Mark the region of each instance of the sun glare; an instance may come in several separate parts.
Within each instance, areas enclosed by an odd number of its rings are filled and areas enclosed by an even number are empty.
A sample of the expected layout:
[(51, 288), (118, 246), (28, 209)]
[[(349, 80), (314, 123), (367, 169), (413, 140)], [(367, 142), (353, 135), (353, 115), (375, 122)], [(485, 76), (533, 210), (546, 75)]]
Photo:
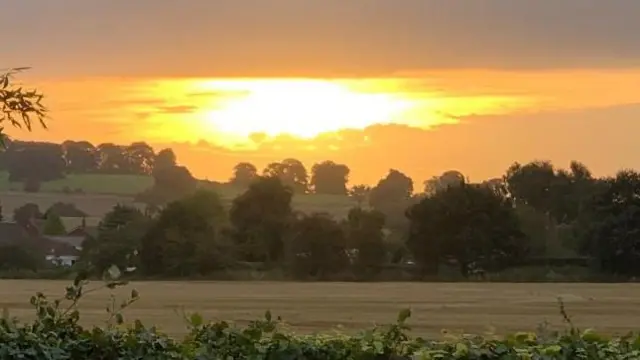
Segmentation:
[(516, 97), (468, 95), (464, 96), (413, 88), (402, 79), (353, 79), (331, 80), (309, 79), (170, 79), (157, 81), (140, 90), (140, 94), (156, 94), (167, 100), (166, 106), (159, 107), (153, 103), (141, 102), (133, 111), (138, 114), (149, 114), (145, 119), (147, 136), (178, 141), (192, 141), (202, 139), (227, 147), (241, 148), (254, 146), (252, 134), (260, 133), (270, 137), (288, 135), (303, 139), (309, 139), (321, 134), (347, 129), (363, 129), (375, 124), (402, 124), (415, 127), (425, 128), (444, 123), (455, 123), (461, 117), (477, 114), (497, 114), (528, 106)]
[(210, 84), (215, 90), (226, 91), (238, 91), (238, 95), (219, 102), (205, 113), (206, 123), (217, 131), (238, 136), (247, 136), (253, 133), (263, 133), (271, 136), (287, 134), (303, 138), (310, 138), (322, 133), (348, 128), (364, 128), (372, 124), (392, 122), (411, 106), (410, 101), (388, 94), (354, 92), (345, 85), (326, 81), (301, 80), (297, 81), (254, 81), (215, 82)]

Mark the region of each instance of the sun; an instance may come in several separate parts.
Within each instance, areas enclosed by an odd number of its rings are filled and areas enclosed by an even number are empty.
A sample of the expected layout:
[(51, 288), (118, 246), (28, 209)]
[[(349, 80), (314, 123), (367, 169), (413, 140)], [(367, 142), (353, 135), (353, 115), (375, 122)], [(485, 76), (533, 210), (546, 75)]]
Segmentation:
[(310, 80), (250, 80), (244, 81), (234, 80), (232, 81), (214, 81), (207, 85), (210, 89), (235, 94), (218, 101), (203, 113), (204, 121), (213, 131), (237, 137), (247, 137), (253, 133), (263, 133), (270, 136), (286, 134), (302, 138), (311, 138), (319, 134), (348, 128), (361, 129), (373, 124), (381, 124), (393, 122), (412, 106), (409, 100), (388, 93), (356, 91), (347, 84), (334, 81)]

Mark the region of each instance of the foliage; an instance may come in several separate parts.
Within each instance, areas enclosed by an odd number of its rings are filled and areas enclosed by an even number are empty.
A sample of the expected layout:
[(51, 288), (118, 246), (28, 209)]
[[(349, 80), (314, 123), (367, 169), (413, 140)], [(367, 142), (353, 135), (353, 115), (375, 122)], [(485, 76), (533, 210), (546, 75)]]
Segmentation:
[(268, 164), (266, 168), (263, 171), (263, 176), (268, 177), (275, 177), (280, 179), (284, 185), (289, 187), (297, 194), (303, 194), (307, 192), (308, 188), (308, 174), (306, 169), (300, 161), (296, 159), (289, 158), (282, 161)]
[(256, 180), (258, 176), (258, 172), (256, 167), (252, 164), (247, 162), (241, 162), (234, 166), (233, 170), (233, 174), (230, 180), (231, 184), (239, 186), (248, 187), (252, 182)]
[(361, 277), (368, 278), (377, 273), (380, 269), (380, 264), (387, 263), (387, 251), (384, 239), (385, 216), (381, 212), (374, 210), (364, 210), (360, 208), (354, 208), (349, 213), (343, 224), (348, 249), (354, 252), (352, 256), (355, 270)]
[(640, 173), (628, 169), (620, 172), (613, 178), (607, 179), (604, 186), (590, 204), (589, 211), (580, 224), (585, 228), (583, 249), (600, 261), (601, 269), (614, 274), (631, 276), (636, 275), (640, 269), (640, 238), (637, 234), (640, 230)]
[(289, 247), (289, 254), (294, 276), (304, 279), (310, 278), (325, 279), (331, 274), (339, 273), (347, 268), (349, 263), (345, 236), (339, 224), (327, 214), (318, 213), (310, 215), (304, 215), (294, 222)]
[(41, 219), (44, 215), (41, 213), (38, 205), (34, 203), (28, 203), (14, 210), (13, 219), (16, 222), (22, 225), (27, 225), (31, 221), (37, 219)]
[(395, 169), (391, 169), (385, 178), (381, 179), (375, 187), (371, 191), (369, 195), (369, 201), (371, 206), (375, 208), (380, 209), (389, 203), (403, 202), (411, 198), (414, 189), (412, 179), (403, 173)]
[(224, 230), (227, 223), (226, 214), (219, 198), (216, 194), (205, 190), (200, 190), (189, 197), (170, 203), (162, 211), (147, 233), (142, 237), (140, 249), (140, 258), (143, 271), (149, 275), (185, 276), (199, 274), (205, 274), (215, 269), (223, 268), (230, 259), (225, 258), (225, 245)]
[(509, 200), (499, 196), (489, 189), (480, 185), (462, 184), (455, 187), (449, 187), (425, 198), (408, 210), (407, 215), (411, 223), (408, 245), (418, 262), (424, 266), (436, 264), (445, 259), (453, 259), (459, 264), (462, 274), (467, 276), (474, 264), (482, 264), (486, 266), (499, 266), (509, 261), (519, 261), (528, 251), (528, 240), (521, 230), (517, 215)]
[(312, 174), (310, 184), (316, 194), (320, 194), (343, 195), (347, 195), (347, 186), (350, 171), (349, 167), (343, 164), (338, 164), (332, 161), (326, 161), (315, 164), (312, 168)]
[(388, 325), (378, 325), (350, 336), (339, 332), (331, 334), (298, 335), (289, 331), (282, 319), (273, 317), (270, 311), (266, 311), (264, 317), (239, 328), (225, 321), (208, 322), (198, 313), (185, 315), (185, 322), (191, 332), (182, 340), (170, 338), (153, 327), (147, 327), (139, 321), (127, 322), (123, 313), (141, 297), (135, 289), (119, 303), (113, 292), (105, 314), (105, 324), (100, 327), (86, 328), (80, 325), (81, 313), (80, 306), (83, 296), (95, 291), (125, 286), (126, 282), (119, 280), (119, 270), (114, 267), (105, 274), (104, 285), (94, 287), (82, 277), (78, 277), (61, 298), (53, 300), (39, 292), (29, 300), (37, 315), (33, 322), (22, 323), (6, 314), (0, 322), (0, 358), (33, 360), (40, 359), (119, 359), (126, 360), (141, 359), (180, 360), (235, 359), (360, 360), (458, 359), (465, 360), (531, 359), (550, 360), (579, 359), (632, 359), (640, 357), (640, 337), (634, 334), (618, 337), (603, 336), (590, 329), (585, 331), (575, 328), (560, 299), (560, 313), (566, 324), (565, 331), (549, 332), (544, 327), (535, 332), (522, 332), (499, 337), (485, 337), (473, 335), (458, 337), (449, 336), (438, 339), (423, 339), (409, 335), (411, 328), (408, 323), (411, 313), (409, 309), (401, 310), (396, 322)]
[(47, 217), (47, 215), (53, 213), (61, 217), (86, 217), (87, 215), (85, 212), (77, 208), (75, 204), (72, 203), (56, 202), (48, 208), (45, 212), (44, 216)]
[(67, 231), (59, 215), (55, 213), (51, 212), (51, 213), (46, 214), (45, 219), (44, 226), (42, 231), (44, 235), (49, 235), (53, 236), (66, 235)]
[(20, 68), (10, 69), (6, 72), (0, 74), (0, 142), (5, 145), (4, 123), (9, 123), (14, 127), (22, 128), (23, 127), (30, 131), (32, 128), (32, 122), (36, 121), (40, 123), (42, 127), (46, 127), (45, 121), (47, 109), (42, 103), (43, 95), (36, 90), (26, 90), (21, 86), (14, 84), (15, 75), (29, 68), (24, 67)]
[(108, 213), (105, 216), (98, 226), (97, 238), (89, 238), (84, 241), (80, 260), (85, 266), (85, 270), (101, 274), (111, 266), (114, 265), (124, 268), (134, 267), (138, 265), (137, 255), (137, 251), (140, 246), (140, 239), (146, 233), (149, 221), (137, 208), (121, 205), (117, 205)]
[(248, 190), (233, 200), (229, 215), (233, 231), (234, 242), (239, 252), (239, 258), (245, 261), (262, 261), (271, 264), (280, 262), (284, 255), (284, 241), (293, 217), (293, 211), (291, 207), (291, 201), (293, 196), (292, 189), (284, 184), (279, 177), (262, 177), (250, 185)]

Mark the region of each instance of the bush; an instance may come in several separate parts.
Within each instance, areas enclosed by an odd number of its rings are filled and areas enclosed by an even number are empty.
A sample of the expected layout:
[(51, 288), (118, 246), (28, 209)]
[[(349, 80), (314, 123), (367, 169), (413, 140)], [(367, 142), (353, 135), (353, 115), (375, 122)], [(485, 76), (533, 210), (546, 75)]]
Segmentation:
[(605, 338), (589, 330), (583, 332), (573, 326), (561, 303), (561, 314), (569, 326), (564, 333), (548, 333), (543, 329), (535, 333), (516, 333), (500, 339), (469, 336), (439, 340), (426, 340), (409, 336), (406, 321), (410, 315), (410, 310), (403, 310), (395, 323), (387, 326), (377, 326), (354, 335), (297, 335), (285, 329), (280, 319), (274, 319), (268, 310), (263, 319), (254, 321), (245, 327), (235, 327), (226, 322), (206, 323), (198, 313), (185, 317), (191, 333), (182, 340), (173, 339), (152, 327), (148, 328), (138, 321), (125, 326), (122, 312), (139, 298), (135, 290), (117, 307), (115, 299), (107, 309), (106, 327), (85, 328), (79, 325), (78, 304), (84, 294), (104, 288), (112, 289), (126, 283), (118, 280), (119, 271), (112, 267), (107, 273), (110, 279), (102, 287), (87, 289), (88, 281), (77, 277), (73, 285), (68, 287), (64, 298), (52, 302), (40, 292), (30, 299), (38, 317), (34, 322), (25, 324), (8, 318), (7, 313), (0, 322), (0, 359), (156, 359), (277, 359), (325, 360), (430, 359), (635, 359), (640, 350), (640, 337)]

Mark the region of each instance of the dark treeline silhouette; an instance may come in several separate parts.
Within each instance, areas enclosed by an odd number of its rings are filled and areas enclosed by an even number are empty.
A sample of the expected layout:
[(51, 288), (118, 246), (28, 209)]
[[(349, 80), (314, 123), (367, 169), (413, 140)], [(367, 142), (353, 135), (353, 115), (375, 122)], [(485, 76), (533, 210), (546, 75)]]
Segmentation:
[[(640, 275), (640, 173), (625, 169), (613, 177), (595, 178), (584, 164), (572, 162), (568, 169), (556, 168), (547, 160), (509, 166), (503, 177), (472, 184), (460, 171), (450, 171), (424, 181), (422, 189), (415, 192), (413, 180), (398, 170), (391, 169), (374, 187), (357, 186), (347, 189), (348, 167), (330, 162), (315, 165), (309, 174), (299, 161), (288, 159), (280, 163), (269, 164), (260, 176), (254, 165), (244, 162), (236, 166), (230, 183), (247, 187), (229, 204), (224, 204), (215, 191), (194, 185), (191, 178), (171, 164), (165, 180), (156, 168), (156, 187), (158, 192), (171, 192), (173, 199), (157, 203), (150, 212), (119, 205), (105, 216), (96, 233), (85, 241), (78, 266), (100, 273), (113, 264), (126, 268), (135, 267), (143, 277), (194, 277), (220, 275), (248, 269), (264, 274), (275, 272), (293, 279), (351, 280), (438, 279), (453, 271), (462, 279), (476, 278), (497, 279), (518, 269), (541, 269), (546, 272), (517, 280), (547, 280), (563, 264), (580, 274), (562, 280), (630, 279)], [(321, 191), (333, 194), (348, 194), (354, 198), (354, 206), (343, 220), (335, 218), (328, 213), (303, 213), (292, 207), (292, 200), (296, 192)]]

